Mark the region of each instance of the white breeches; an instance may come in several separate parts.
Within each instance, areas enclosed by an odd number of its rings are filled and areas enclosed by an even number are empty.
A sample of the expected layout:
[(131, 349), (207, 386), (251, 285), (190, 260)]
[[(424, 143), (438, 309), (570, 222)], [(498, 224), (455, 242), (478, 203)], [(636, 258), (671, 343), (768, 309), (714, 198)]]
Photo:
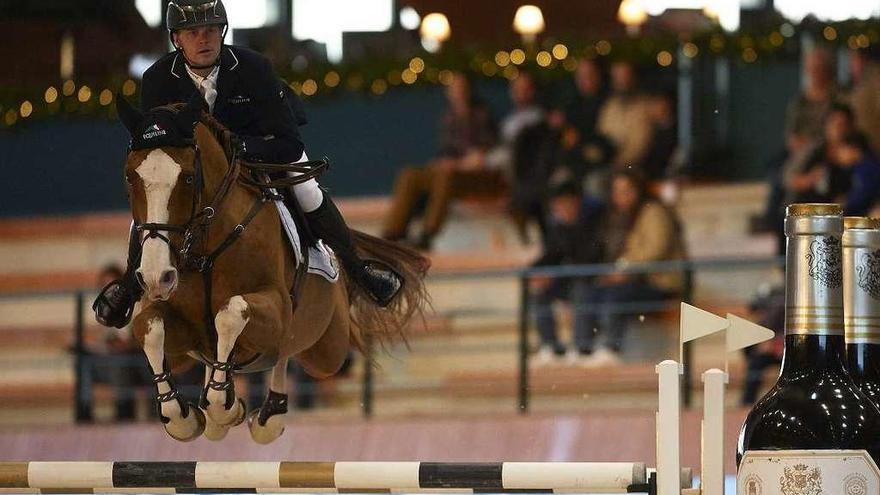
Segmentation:
[[(323, 200), (323, 192), (315, 179), (311, 179), (303, 183), (293, 186), (293, 191), (303, 211), (307, 213), (314, 211), (320, 206)], [(308, 157), (304, 151), (298, 163), (308, 161)], [(297, 176), (302, 174), (293, 172), (288, 175)]]

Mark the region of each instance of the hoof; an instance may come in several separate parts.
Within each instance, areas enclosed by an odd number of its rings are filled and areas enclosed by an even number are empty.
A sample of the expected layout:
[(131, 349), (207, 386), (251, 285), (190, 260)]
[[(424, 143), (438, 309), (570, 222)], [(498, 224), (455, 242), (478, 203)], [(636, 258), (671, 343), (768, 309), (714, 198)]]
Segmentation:
[(232, 408), (227, 411), (222, 404), (216, 406), (212, 404), (208, 406), (206, 410), (208, 418), (219, 426), (232, 427), (240, 424), (245, 420), (247, 413), (247, 409), (245, 403), (241, 398), (237, 398)]
[(206, 420), (205, 416), (200, 409), (188, 404), (188, 414), (186, 418), (181, 417), (170, 421), (164, 425), (165, 429), (169, 436), (181, 442), (188, 442), (196, 439), (205, 431), (206, 425)]
[(215, 423), (209, 420), (204, 431), (204, 435), (208, 440), (213, 441), (218, 441), (223, 440), (226, 436), (231, 426), (222, 426)]
[(284, 414), (279, 414), (271, 416), (267, 419), (265, 426), (260, 425), (258, 420), (261, 409), (258, 408), (248, 415), (248, 426), (253, 440), (260, 444), (268, 444), (279, 438), (284, 431), (285, 427), (283, 419)]

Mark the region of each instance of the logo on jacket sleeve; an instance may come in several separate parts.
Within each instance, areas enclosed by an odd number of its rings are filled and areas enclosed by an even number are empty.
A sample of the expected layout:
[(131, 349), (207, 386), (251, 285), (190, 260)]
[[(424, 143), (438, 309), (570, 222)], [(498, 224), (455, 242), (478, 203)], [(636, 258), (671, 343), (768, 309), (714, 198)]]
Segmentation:
[(239, 96), (234, 96), (229, 98), (228, 101), (230, 104), (236, 105), (240, 104), (249, 103), (251, 102), (251, 98), (249, 97), (238, 95)]
[(158, 124), (153, 124), (145, 130), (142, 136), (142, 140), (147, 140), (166, 135), (167, 131)]

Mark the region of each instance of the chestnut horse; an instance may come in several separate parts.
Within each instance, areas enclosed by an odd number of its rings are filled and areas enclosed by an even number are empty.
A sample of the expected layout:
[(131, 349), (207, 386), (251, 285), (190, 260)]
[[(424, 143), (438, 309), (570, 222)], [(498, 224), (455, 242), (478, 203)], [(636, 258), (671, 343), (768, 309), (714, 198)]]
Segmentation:
[[(288, 360), (294, 357), (313, 377), (327, 377), (338, 371), (353, 345), (363, 351), (366, 338), (382, 340), (404, 336), (405, 326), (428, 304), (423, 280), (430, 263), (412, 249), (353, 231), (359, 254), (389, 264), (405, 278), (401, 292), (388, 308), (379, 308), (341, 272), (337, 282), (297, 269), (296, 257), (283, 231), (277, 209), (270, 203), (278, 194), (266, 184), (285, 185), (314, 176), (315, 167), (293, 166), (303, 176), (275, 181), (234, 157), (233, 135), (206, 112), (202, 99), (140, 113), (120, 97), (117, 101), (118, 114), (133, 138), (125, 169), (130, 208), (142, 238), (142, 258), (136, 275), (146, 291), (133, 322), (134, 335), (145, 351), (157, 389), (160, 416), (168, 434), (179, 441), (191, 441), (203, 433), (211, 440), (223, 439), (229, 428), (247, 419), (254, 441), (268, 444), (283, 433), (283, 414), (287, 409), (285, 376)], [(207, 364), (204, 390), (198, 406), (187, 403), (176, 392), (170, 369), (194, 357)], [(247, 416), (243, 401), (235, 396), (233, 373), (259, 371), (272, 368), (269, 391), (263, 406)], [(282, 170), (292, 165), (270, 165)], [(291, 292), (297, 279), (298, 290)]]

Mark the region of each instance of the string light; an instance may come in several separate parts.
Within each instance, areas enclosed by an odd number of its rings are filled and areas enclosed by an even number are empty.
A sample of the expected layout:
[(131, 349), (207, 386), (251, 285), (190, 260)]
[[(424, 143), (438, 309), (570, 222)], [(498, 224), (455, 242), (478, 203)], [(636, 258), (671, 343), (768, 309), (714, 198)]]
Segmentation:
[(657, 62), (660, 66), (665, 67), (670, 66), (673, 60), (673, 56), (669, 51), (663, 50), (658, 53), (656, 57)]
[(316, 81), (312, 79), (308, 79), (302, 83), (302, 91), (304, 95), (308, 96), (312, 96), (317, 93), (318, 87)]
[(870, 40), (868, 36), (864, 34), (861, 34), (857, 36), (857, 44), (859, 48), (868, 48), (870, 45)]
[(422, 58), (418, 57), (414, 57), (409, 63), (409, 69), (416, 74), (421, 73), (425, 68), (425, 64)]
[(742, 54), (743, 60), (748, 63), (753, 63), (758, 59), (757, 54), (753, 48), (749, 47), (744, 50)]
[(503, 71), (503, 75), (506, 79), (511, 80), (516, 79), (519, 75), (519, 70), (516, 66), (508, 65)]
[(505, 67), (509, 65), (511, 61), (511, 58), (509, 53), (505, 51), (500, 51), (496, 53), (494, 60), (496, 64), (500, 67)]
[(112, 92), (108, 89), (103, 89), (99, 96), (99, 104), (102, 106), (107, 106), (112, 102), (113, 98)]
[(562, 64), (564, 69), (569, 72), (572, 72), (576, 70), (578, 62), (575, 58), (571, 57), (564, 59), (563, 64)]
[(568, 55), (569, 51), (567, 47), (563, 44), (556, 44), (552, 49), (552, 53), (554, 58), (558, 60), (564, 60)]
[(600, 55), (604, 56), (609, 55), (612, 49), (612, 46), (610, 42), (606, 40), (599, 40), (595, 45), (596, 52)]
[(685, 43), (682, 49), (682, 53), (689, 58), (694, 58), (699, 53), (699, 49), (696, 44), (691, 42), (687, 42), (689, 43)]
[(397, 70), (390, 70), (387, 76), (388, 81), (391, 85), (396, 86), (402, 83), (401, 71)]
[(521, 49), (517, 48), (510, 52), (510, 60), (513, 64), (520, 65), (525, 62), (526, 57), (525, 52)]
[(11, 126), (15, 124), (18, 118), (18, 115), (16, 111), (12, 109), (11, 109), (6, 112), (5, 117), (5, 122), (7, 126)]
[(376, 95), (382, 95), (387, 91), (388, 87), (387, 82), (383, 79), (377, 79), (372, 82), (371, 87), (371, 91)]
[(769, 35), (769, 41), (772, 46), (777, 47), (781, 46), (784, 42), (784, 38), (780, 32), (775, 31)]
[(22, 118), (28, 118), (32, 114), (33, 110), (33, 106), (30, 101), (25, 100), (21, 105), (19, 111)]
[(335, 71), (330, 71), (324, 76), (323, 80), (325, 85), (330, 88), (334, 88), (338, 86), (341, 80), (339, 74)]
[(68, 80), (63, 83), (62, 89), (64, 96), (72, 96), (75, 91), (75, 85), (74, 81), (70, 80)]
[(124, 96), (132, 96), (136, 92), (137, 86), (133, 80), (129, 79), (125, 81), (122, 87), (122, 91)]
[(58, 90), (54, 86), (50, 86), (45, 92), (44, 97), (45, 102), (49, 104), (53, 103), (57, 100), (58, 96)]
[(823, 30), (823, 35), (826, 40), (831, 41), (835, 40), (837, 37), (837, 32), (834, 28), (830, 26), (826, 26)]
[(552, 57), (550, 53), (546, 51), (540, 51), (536, 57), (536, 61), (539, 66), (544, 67), (548, 67), (552, 62)]
[(454, 76), (452, 71), (444, 69), (440, 71), (439, 75), (439, 79), (440, 83), (447, 86), (453, 82)]
[(498, 70), (498, 66), (490, 61), (486, 61), (481, 64), (481, 70), (484, 75), (488, 77), (492, 77), (496, 74)]
[(408, 68), (402, 72), (401, 77), (404, 83), (408, 84), (412, 84), (416, 82), (417, 78), (417, 74)]
[(86, 103), (91, 99), (92, 95), (91, 89), (87, 86), (83, 85), (80, 89), (77, 96), (78, 100), (82, 103)]

